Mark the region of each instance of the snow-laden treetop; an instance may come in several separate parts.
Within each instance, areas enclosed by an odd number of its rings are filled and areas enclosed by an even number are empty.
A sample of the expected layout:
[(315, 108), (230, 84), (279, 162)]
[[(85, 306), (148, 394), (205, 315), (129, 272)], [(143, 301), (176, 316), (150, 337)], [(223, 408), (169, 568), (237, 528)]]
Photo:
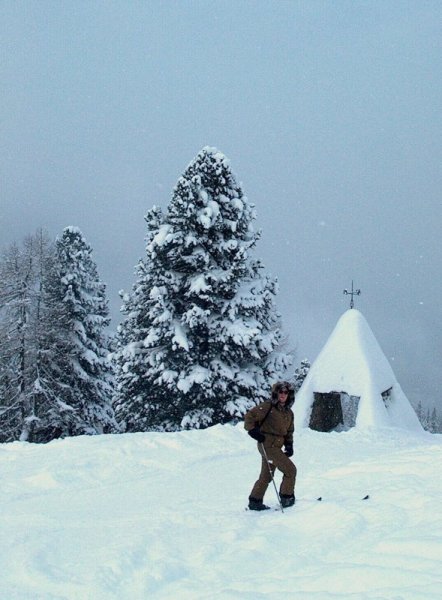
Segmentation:
[[(357, 309), (350, 309), (342, 315), (318, 357), (312, 366), (296, 398), (295, 407), (297, 426), (308, 426), (312, 404), (314, 400), (314, 393), (344, 392), (350, 396), (355, 396), (361, 398), (355, 427), (374, 426), (399, 426), (416, 429), (421, 428), (418, 419), (397, 381), (390, 365), (363, 315)], [(391, 389), (387, 401), (381, 395)]]
[(78, 226), (77, 226), (69, 225), (71, 226), (66, 226), (63, 231), (63, 233), (75, 234), (84, 238), (84, 236), (82, 232)]
[(230, 167), (230, 160), (215, 148), (205, 146), (188, 166), (175, 187), (167, 218), (168, 223), (174, 223), (176, 217), (180, 220), (185, 212), (186, 218), (191, 219), (195, 228), (202, 234), (212, 231), (222, 231), (224, 236), (237, 238), (241, 236), (256, 241), (256, 235), (253, 231), (252, 221), (256, 218), (254, 207), (245, 196)]
[[(216, 147), (212, 147), (207, 145), (200, 150), (199, 155), (211, 155), (212, 159), (227, 169), (231, 169), (231, 162), (229, 158), (228, 158), (220, 151)], [(189, 168), (194, 162), (194, 159), (188, 165)]]

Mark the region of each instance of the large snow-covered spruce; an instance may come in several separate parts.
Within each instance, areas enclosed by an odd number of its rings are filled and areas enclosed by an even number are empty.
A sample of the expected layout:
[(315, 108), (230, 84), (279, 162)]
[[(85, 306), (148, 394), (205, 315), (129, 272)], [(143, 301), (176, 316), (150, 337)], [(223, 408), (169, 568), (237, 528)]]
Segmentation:
[(175, 187), (170, 204), (165, 214), (155, 207), (146, 217), (148, 227), (146, 255), (137, 266), (137, 281), (131, 293), (124, 296), (123, 312), (125, 316), (118, 333), (118, 349), (115, 354), (118, 382), (115, 403), (116, 417), (127, 431), (204, 427), (240, 418), (256, 402), (267, 396), (270, 385), (290, 364), (291, 356), (278, 351), (281, 341), (280, 317), (275, 308), (276, 280), (265, 275), (260, 262), (251, 256), (259, 236), (253, 229), (254, 211), (236, 180), (225, 156), (213, 148), (205, 147), (189, 165)]
[(110, 341), (105, 329), (110, 322), (104, 284), (100, 280), (96, 265), (92, 258), (92, 250), (79, 228), (70, 226), (64, 229), (62, 234), (56, 241), (56, 258), (46, 285), (46, 305), (53, 322), (51, 338), (53, 349), (50, 367), (53, 376), (46, 381), (48, 405), (46, 409), (47, 430), (52, 430), (58, 435), (94, 434), (113, 430), (116, 425), (111, 404), (111, 364), (109, 360)]

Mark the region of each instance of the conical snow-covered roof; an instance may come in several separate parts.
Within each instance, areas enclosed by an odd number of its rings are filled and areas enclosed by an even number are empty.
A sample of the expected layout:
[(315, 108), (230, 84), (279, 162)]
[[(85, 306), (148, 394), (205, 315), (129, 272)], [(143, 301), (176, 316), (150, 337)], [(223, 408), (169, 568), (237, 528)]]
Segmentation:
[(349, 397), (359, 398), (354, 426), (360, 428), (376, 426), (396, 426), (415, 430), (421, 428), (418, 418), (396, 379), (392, 369), (363, 315), (357, 309), (350, 309), (342, 315), (324, 347), (313, 364), (301, 388), (297, 393), (294, 407), (296, 427), (308, 427), (316, 394), (342, 393)]

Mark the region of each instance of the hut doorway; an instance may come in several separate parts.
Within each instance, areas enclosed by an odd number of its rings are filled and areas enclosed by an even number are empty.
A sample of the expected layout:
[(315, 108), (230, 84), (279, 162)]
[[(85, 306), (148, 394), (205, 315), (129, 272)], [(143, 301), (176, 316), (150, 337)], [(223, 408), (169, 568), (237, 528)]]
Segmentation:
[(355, 426), (359, 401), (360, 397), (348, 395), (346, 392), (339, 392), (333, 391), (328, 393), (321, 393), (315, 392), (309, 426), (312, 429), (323, 432), (328, 432), (334, 430), (346, 430)]

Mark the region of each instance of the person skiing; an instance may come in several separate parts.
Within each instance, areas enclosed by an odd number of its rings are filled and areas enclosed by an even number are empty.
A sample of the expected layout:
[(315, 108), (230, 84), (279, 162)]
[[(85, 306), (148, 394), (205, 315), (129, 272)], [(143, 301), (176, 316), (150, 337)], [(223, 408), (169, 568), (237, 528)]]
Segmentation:
[(249, 497), (249, 509), (260, 511), (270, 508), (263, 503), (263, 499), (268, 486), (271, 481), (270, 468), (273, 474), (277, 467), (283, 474), (279, 495), (282, 508), (293, 506), (295, 502), (294, 490), (297, 470), (290, 458), (293, 454), (294, 415), (291, 409), (294, 399), (294, 390), (292, 385), (285, 381), (279, 381), (272, 386), (271, 399), (256, 406), (247, 412), (244, 419), (244, 426), (249, 435), (258, 442), (258, 449), (261, 455), (261, 471), (258, 479), (255, 483)]

